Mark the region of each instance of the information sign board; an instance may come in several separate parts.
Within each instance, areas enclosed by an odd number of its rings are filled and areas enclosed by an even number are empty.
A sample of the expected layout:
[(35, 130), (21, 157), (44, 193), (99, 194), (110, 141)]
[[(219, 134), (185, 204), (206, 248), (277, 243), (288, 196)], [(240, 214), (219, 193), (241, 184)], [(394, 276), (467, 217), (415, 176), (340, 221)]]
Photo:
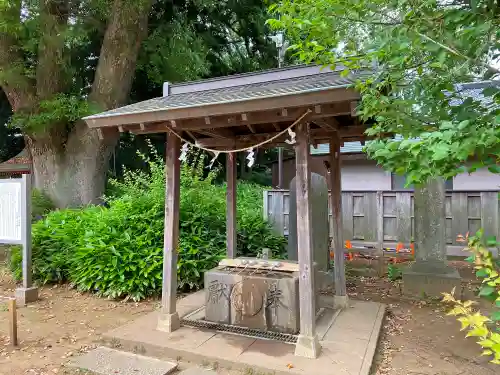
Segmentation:
[(22, 180), (18, 179), (9, 179), (7, 180), (0, 180), (0, 243), (15, 244), (20, 244), (22, 241), (22, 221), (23, 217), (22, 208)]

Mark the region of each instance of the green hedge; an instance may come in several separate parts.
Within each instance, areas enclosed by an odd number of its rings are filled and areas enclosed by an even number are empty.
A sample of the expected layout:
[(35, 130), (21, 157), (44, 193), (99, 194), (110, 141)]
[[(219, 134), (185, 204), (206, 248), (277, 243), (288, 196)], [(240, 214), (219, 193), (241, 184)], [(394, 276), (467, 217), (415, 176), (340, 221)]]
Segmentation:
[[(107, 198), (107, 207), (95, 206), (77, 210), (62, 210), (51, 212), (42, 220), (33, 225), (33, 263), (34, 277), (42, 283), (69, 282), (82, 291), (90, 291), (106, 297), (139, 299), (158, 294), (161, 290), (163, 253), (164, 203), (164, 165), (161, 161), (147, 159), (151, 173), (126, 171), (123, 182), (113, 181), (114, 196)], [(181, 172), (180, 228), (179, 257), (177, 269), (179, 290), (201, 288), (203, 281), (203, 272), (215, 266), (224, 255), (226, 244), (225, 225), (225, 187), (213, 184), (214, 173), (202, 179), (202, 169), (183, 166)], [(270, 226), (262, 218), (262, 187), (247, 183), (239, 183), (237, 192), (238, 226), (238, 250), (240, 254), (255, 255), (264, 247), (270, 248), (277, 257), (284, 255), (285, 241), (283, 237), (273, 234)], [(21, 260), (19, 251), (14, 251), (11, 260), (11, 266), (14, 274), (18, 279), (21, 274)]]

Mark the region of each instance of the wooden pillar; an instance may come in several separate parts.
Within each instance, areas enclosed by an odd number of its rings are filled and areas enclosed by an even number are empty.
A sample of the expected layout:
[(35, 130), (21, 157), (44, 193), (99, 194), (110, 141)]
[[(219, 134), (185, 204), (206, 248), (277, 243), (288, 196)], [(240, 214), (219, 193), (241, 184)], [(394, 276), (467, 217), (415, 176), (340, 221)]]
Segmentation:
[(347, 298), (346, 285), (345, 268), (344, 247), (342, 233), (343, 229), (342, 218), (342, 211), (341, 204), (342, 200), (341, 191), (341, 158), (340, 149), (341, 141), (338, 131), (330, 138), (329, 149), (330, 147), (329, 161), (331, 166), (330, 173), (330, 186), (331, 190), (330, 199), (330, 204), (332, 211), (333, 236), (332, 241), (332, 245), (334, 253), (335, 294), (334, 304), (336, 308), (343, 308), (347, 307)]
[(226, 219), (227, 241), (227, 258), (234, 259), (237, 253), (237, 239), (236, 216), (236, 195), (237, 177), (236, 179), (237, 171), (237, 153), (229, 153), (227, 156), (227, 162), (226, 169), (227, 179), (226, 202)]
[(279, 189), (283, 189), (283, 149), (284, 148), (280, 147), (278, 149), (278, 187)]
[(298, 123), (296, 130), (296, 186), (297, 192), (296, 196), (297, 208), (297, 239), (299, 271), (300, 320), (300, 333), (297, 342), (295, 352), (296, 355), (310, 358), (317, 358), (321, 349), (316, 332), (316, 314), (313, 257), (312, 230), (311, 214), (310, 183), (311, 174), (310, 169), (310, 149), (308, 137), (308, 125), (305, 123)]
[(180, 139), (170, 132), (167, 136), (166, 157), (166, 189), (165, 212), (164, 245), (162, 292), (162, 305), (161, 312), (158, 324), (158, 329), (166, 332), (170, 332), (174, 331), (180, 327), (180, 322), (176, 307), (177, 275), (177, 252), (179, 232), (179, 212), (180, 190)]
[(9, 324), (10, 342), (10, 345), (14, 347), (18, 345), (18, 335), (17, 318), (17, 314), (16, 299), (12, 298), (8, 300), (9, 318), (10, 321)]

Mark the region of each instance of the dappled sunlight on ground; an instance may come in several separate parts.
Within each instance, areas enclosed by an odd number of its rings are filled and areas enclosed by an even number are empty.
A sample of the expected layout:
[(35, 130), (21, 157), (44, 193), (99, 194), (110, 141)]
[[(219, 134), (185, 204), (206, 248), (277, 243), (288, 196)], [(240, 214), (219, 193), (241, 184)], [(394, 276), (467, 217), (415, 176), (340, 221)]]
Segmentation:
[[(69, 370), (61, 366), (73, 356), (96, 346), (102, 334), (150, 311), (159, 305), (157, 301), (147, 301), (139, 303), (112, 301), (78, 293), (67, 286), (42, 287), (40, 294), (42, 298), (39, 302), (18, 310), (20, 348), (13, 350), (8, 345), (8, 315), (5, 309), (0, 308), (0, 375), (76, 374), (75, 370)], [(445, 317), (445, 307), (436, 301), (412, 301), (402, 298), (399, 284), (383, 279), (369, 277), (351, 276), (348, 280), (348, 292), (353, 299), (372, 300), (388, 304), (388, 312), (372, 375), (466, 375), (470, 374), (479, 375), (499, 374), (500, 368), (487, 363), (485, 358), (479, 357), (480, 349), (472, 339), (465, 339), (463, 333), (459, 331), (459, 325), (453, 318)], [(12, 295), (15, 286), (4, 266), (0, 266), (0, 295)], [(464, 291), (469, 298), (474, 293), (473, 276), (464, 282)], [(464, 276), (470, 272), (465, 265), (461, 265)], [(221, 374), (230, 374), (228, 370), (218, 369)]]

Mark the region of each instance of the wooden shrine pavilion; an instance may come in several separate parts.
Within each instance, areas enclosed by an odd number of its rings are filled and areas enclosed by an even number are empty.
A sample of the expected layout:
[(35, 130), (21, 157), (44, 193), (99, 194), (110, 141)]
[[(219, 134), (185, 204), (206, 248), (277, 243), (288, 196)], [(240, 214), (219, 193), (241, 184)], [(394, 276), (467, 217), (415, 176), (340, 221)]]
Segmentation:
[[(166, 193), (162, 309), (158, 329), (171, 332), (179, 328), (180, 320), (176, 308), (177, 276), (177, 252), (179, 228), (180, 161), (181, 137), (197, 145), (214, 150), (236, 150), (255, 145), (271, 138), (277, 137), (262, 147), (291, 146), (284, 142), (290, 135), (284, 131), (294, 122), (296, 163), (297, 193), (297, 230), (300, 307), (300, 332), (296, 347), (296, 354), (312, 358), (318, 357), (320, 347), (316, 332), (316, 320), (311, 229), (310, 174), (310, 145), (330, 142), (330, 172), (331, 202), (334, 231), (333, 245), (335, 252), (335, 303), (342, 307), (347, 304), (341, 217), (340, 146), (347, 141), (363, 141), (366, 127), (355, 117), (355, 109), (361, 96), (351, 87), (355, 81), (363, 77), (362, 71), (342, 78), (340, 72), (313, 66), (294, 67), (178, 84), (165, 83), (162, 97), (126, 106), (84, 118), (89, 127), (97, 129), (101, 138), (112, 132), (131, 132), (137, 134), (167, 132), (166, 159)], [(227, 156), (227, 258), (236, 257), (236, 156), (234, 152)]]

